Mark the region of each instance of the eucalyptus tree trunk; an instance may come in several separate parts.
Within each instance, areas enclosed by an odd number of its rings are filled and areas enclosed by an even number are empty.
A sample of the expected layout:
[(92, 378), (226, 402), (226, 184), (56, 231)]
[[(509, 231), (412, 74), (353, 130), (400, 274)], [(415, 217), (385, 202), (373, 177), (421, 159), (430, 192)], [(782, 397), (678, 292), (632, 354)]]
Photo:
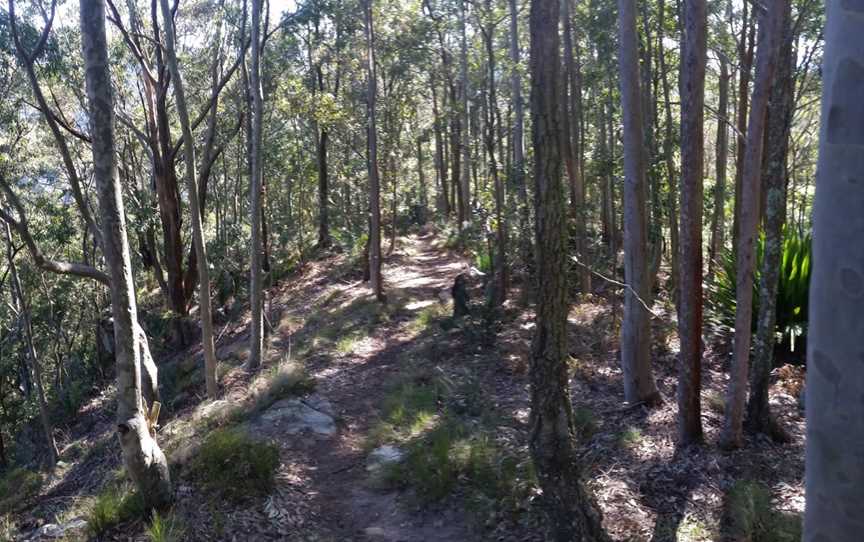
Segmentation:
[(718, 83), (719, 91), (716, 148), (716, 160), (715, 167), (716, 177), (713, 198), (714, 206), (711, 224), (711, 236), (707, 277), (710, 283), (715, 273), (717, 261), (721, 254), (724, 244), (725, 219), (726, 180), (728, 153), (728, 130), (729, 88), (731, 76), (729, 71), (728, 62), (724, 57), (720, 58), (720, 73)]
[(766, 115), (782, 32), (781, 28), (783, 5), (789, 0), (769, 0), (760, 25), (760, 42), (757, 52), (756, 69), (743, 167), (738, 244), (736, 258), (736, 313), (734, 343), (734, 352), (726, 398), (725, 417), (720, 439), (720, 446), (727, 449), (740, 447), (742, 441), (742, 432), (746, 398), (751, 341), (754, 269), (755, 263), (755, 242), (759, 217), (759, 196), (761, 181), (763, 147), (766, 121)]
[(562, 108), (565, 112), (564, 119), (565, 132), (563, 136), (565, 140), (565, 152), (569, 154), (565, 159), (570, 179), (570, 199), (571, 213), (575, 228), (575, 239), (576, 249), (581, 265), (577, 265), (577, 274), (579, 278), (580, 290), (583, 294), (591, 293), (590, 256), (587, 249), (587, 235), (585, 201), (585, 189), (583, 179), (583, 167), (580, 146), (581, 139), (579, 118), (581, 111), (581, 86), (578, 82), (574, 51), (572, 20), (570, 6), (572, 0), (561, 0), (561, 14), (563, 26), (563, 44), (566, 79), (565, 89), (569, 87), (569, 102), (566, 91)]
[(375, 45), (373, 19), (373, 0), (364, 0), (365, 33), (367, 52), (366, 56), (367, 78), (367, 163), (369, 182), (370, 219), (369, 244), (369, 254), (370, 282), (373, 293), (378, 301), (384, 301), (381, 267), (382, 260), (381, 243), (380, 183), (378, 166), (376, 110), (377, 80), (374, 51)]
[(318, 167), (318, 190), (319, 206), (318, 229), (318, 237), (317, 246), (320, 248), (326, 248), (332, 246), (333, 241), (330, 232), (329, 196), (330, 189), (329, 184), (328, 161), (327, 157), (328, 153), (329, 131), (326, 127), (322, 127), (318, 133), (316, 150)]
[(530, 448), (549, 518), (549, 537), (560, 542), (607, 540), (601, 526), (601, 514), (581, 479), (582, 465), (575, 446), (576, 437), (569, 391), (567, 333), (568, 310), (565, 194), (561, 176), (561, 155), (559, 113), (559, 39), (558, 35), (559, 5), (557, 0), (535, 0), (531, 3), (530, 22), (531, 48), (530, 64), (532, 80), (531, 105), (533, 125), (534, 170), (536, 197), (537, 294), (535, 334), (533, 340), (530, 374), (531, 382), (531, 415)]
[(646, 244), (647, 238), (645, 185), (646, 181), (642, 107), (638, 65), (638, 53), (635, 0), (618, 0), (619, 54), (619, 64), (623, 126), (625, 183), (624, 188), (624, 246), (625, 280), (629, 286), (625, 292), (625, 306), (621, 334), (621, 361), (626, 401), (633, 403), (644, 402), (651, 405), (661, 402), (650, 364), (650, 315), (644, 301), (650, 298), (651, 280), (648, 273)]
[(612, 210), (611, 170), (612, 166), (611, 153), (608, 146), (607, 129), (608, 125), (606, 119), (609, 109), (605, 103), (600, 103), (597, 121), (600, 128), (599, 132), (598, 151), (601, 162), (601, 215), (602, 239), (608, 249), (609, 256), (612, 260), (614, 266), (615, 259), (614, 240), (614, 214)]
[(262, 0), (251, 0), (251, 61), (249, 82), (252, 97), (251, 132), (250, 226), (251, 230), (250, 267), (250, 301), (251, 323), (249, 369), (255, 369), (261, 365), (264, 350), (263, 313), (262, 230), (262, 148), (263, 97), (261, 83), (261, 30)]
[(147, 509), (164, 508), (173, 500), (169, 470), (166, 459), (154, 438), (155, 433), (154, 424), (145, 414), (141, 394), (141, 371), (136, 330), (138, 326), (134, 286), (121, 189), (117, 172), (113, 115), (113, 95), (107, 49), (104, 0), (81, 0), (80, 5), (80, 23), (92, 146), (94, 178), (100, 209), (104, 256), (109, 272), (111, 287), (111, 301), (114, 326), (117, 384), (117, 430), (127, 472), (135, 483)]
[(776, 310), (780, 271), (782, 263), (783, 230), (786, 219), (786, 203), (787, 157), (793, 109), (793, 95), (794, 91), (792, 75), (794, 67), (791, 2), (783, 1), (782, 24), (782, 39), (767, 112), (766, 145), (763, 163), (763, 182), (766, 189), (764, 227), (765, 241), (759, 287), (759, 309), (752, 361), (752, 368), (745, 424), (749, 430), (768, 434), (778, 440), (785, 440), (786, 436), (771, 415), (768, 397), (770, 373), (773, 366), (773, 355), (775, 343)]
[(32, 371), (35, 384), (40, 421), (44, 433), (49, 470), (53, 471), (56, 465), (59, 454), (54, 437), (54, 429), (50, 419), (43, 383), (43, 375), (41, 362), (38, 357), (33, 339), (33, 330), (30, 309), (20, 281), (14, 256), (11, 232), (9, 224), (4, 221), (4, 228), (6, 240), (6, 255), (11, 282), (12, 304), (19, 317), (19, 329), (23, 331), (26, 354), (30, 361), (27, 371)]
[(428, 208), (428, 188), (424, 169), (423, 138), (418, 136), (416, 144), (417, 156), (417, 167), (419, 191), (418, 203), (419, 207), (418, 220), (421, 224), (425, 224)]
[(447, 161), (445, 156), (446, 148), (444, 133), (444, 123), (438, 107), (438, 98), (436, 81), (433, 77), (430, 83), (433, 99), (432, 103), (434, 123), (433, 122), (435, 145), (435, 155), (436, 175), (438, 182), (438, 197), (436, 201), (439, 209), (445, 217), (449, 216), (451, 212), (451, 208), (448, 190), (447, 171)]
[(461, 0), (459, 21), (460, 35), (460, 96), (461, 100), (460, 107), (461, 123), (462, 127), (460, 144), (462, 168), (460, 179), (460, 190), (461, 194), (460, 207), (460, 230), (471, 221), (470, 210), (470, 187), (471, 167), (470, 144), (470, 132), (469, 97), (470, 87), (468, 77), (468, 54), (466, 28), (467, 8), (466, 4), (467, 0)]
[(704, 90), (707, 48), (707, 16), (705, 0), (685, 0), (680, 90), (681, 94), (681, 224), (680, 228), (678, 286), (679, 292), (678, 315), (678, 328), (680, 341), (678, 391), (678, 404), (679, 414), (678, 437), (680, 445), (702, 441), (701, 409), (700, 404), (702, 350), (703, 296), (702, 286), (703, 266), (702, 240), (704, 135)]
[(525, 174), (524, 141), (524, 110), (520, 65), (520, 56), (518, 34), (518, 9), (516, 0), (509, 0), (509, 23), (510, 27), (509, 46), (509, 51), (511, 66), (510, 74), (511, 96), (514, 115), (512, 133), (512, 158), (511, 184), (517, 196), (520, 258), (530, 271), (533, 258), (533, 251), (530, 233), (530, 213)]
[(756, 26), (754, 14), (748, 12), (749, 4), (745, 1), (742, 5), (742, 31), (738, 46), (739, 65), (736, 122), (737, 133), (736, 144), (735, 192), (733, 213), (732, 242), (733, 249), (737, 251), (739, 235), (739, 228), (742, 183), (745, 156), (750, 83), (754, 53), (755, 31)]
[(202, 334), (202, 347), (205, 364), (205, 378), (207, 394), (210, 398), (214, 398), (218, 392), (216, 369), (217, 363), (215, 351), (211, 307), (210, 283), (208, 259), (202, 224), (203, 220), (197, 184), (195, 146), (187, 108), (183, 83), (176, 55), (175, 32), (172, 13), (167, 0), (159, 0), (163, 17), (165, 41), (165, 50), (174, 90), (176, 106), (183, 134), (185, 177), (189, 200), (193, 241), (197, 262), (199, 289), (199, 305)]
[(806, 504), (803, 540), (807, 542), (855, 542), (862, 538), (862, 504), (864, 500), (864, 463), (861, 459), (864, 452), (864, 404), (861, 386), (864, 370), (861, 354), (861, 334), (864, 318), (861, 308), (861, 296), (864, 291), (864, 223), (862, 216), (864, 197), (861, 187), (862, 158), (864, 154), (864, 109), (860, 103), (864, 87), (864, 52), (861, 38), (864, 33), (864, 5), (846, 0), (828, 0), (826, 4), (827, 18), (822, 69), (822, 101), (819, 155), (814, 206), (813, 269), (810, 292), (808, 346), (808, 372), (806, 405), (807, 437), (805, 478)]
[(677, 202), (677, 190), (678, 184), (675, 180), (677, 176), (674, 162), (673, 117), (671, 107), (670, 86), (665, 56), (665, 46), (663, 42), (665, 23), (665, 0), (659, 0), (658, 27), (658, 56), (664, 107), (664, 130), (663, 153), (668, 185), (667, 200), (667, 210), (669, 219), (670, 241), (671, 284), (672, 296), (677, 306), (678, 298), (678, 270), (679, 232)]
[[(506, 299), (509, 286), (509, 270), (507, 262), (508, 254), (508, 226), (504, 206), (504, 188), (499, 173), (495, 150), (497, 94), (495, 78), (496, 68), (494, 49), (494, 41), (495, 23), (489, 23), (482, 30), (487, 58), (488, 104), (486, 108), (485, 129), (485, 144), (489, 160), (488, 164), (493, 183), (496, 227), (495, 233), (496, 239), (494, 282), (490, 298), (490, 305), (494, 307), (500, 306)], [(491, 20), (493, 7), (492, 0), (485, 0), (485, 16)]]

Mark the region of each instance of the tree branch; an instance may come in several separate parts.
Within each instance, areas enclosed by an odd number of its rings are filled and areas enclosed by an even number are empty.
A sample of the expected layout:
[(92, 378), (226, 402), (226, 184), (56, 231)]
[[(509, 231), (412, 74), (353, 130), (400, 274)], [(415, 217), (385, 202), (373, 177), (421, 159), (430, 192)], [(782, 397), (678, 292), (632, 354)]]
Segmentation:
[(0, 186), (5, 194), (6, 198), (19, 215), (17, 220), (0, 206), (0, 218), (17, 232), (27, 247), (36, 265), (42, 269), (53, 273), (77, 276), (92, 279), (110, 287), (110, 280), (107, 274), (93, 267), (83, 264), (53, 260), (46, 257), (31, 234), (24, 210), (20, 200), (14, 192), (5, 177), (0, 174)]

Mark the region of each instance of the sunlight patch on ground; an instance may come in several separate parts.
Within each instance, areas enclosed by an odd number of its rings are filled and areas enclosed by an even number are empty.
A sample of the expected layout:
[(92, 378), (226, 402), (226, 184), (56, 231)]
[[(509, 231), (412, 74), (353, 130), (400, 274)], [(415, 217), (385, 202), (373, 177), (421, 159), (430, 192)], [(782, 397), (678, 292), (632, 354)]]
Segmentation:
[(416, 311), (430, 306), (434, 304), (437, 300), (417, 300), (406, 304), (405, 309), (412, 311)]

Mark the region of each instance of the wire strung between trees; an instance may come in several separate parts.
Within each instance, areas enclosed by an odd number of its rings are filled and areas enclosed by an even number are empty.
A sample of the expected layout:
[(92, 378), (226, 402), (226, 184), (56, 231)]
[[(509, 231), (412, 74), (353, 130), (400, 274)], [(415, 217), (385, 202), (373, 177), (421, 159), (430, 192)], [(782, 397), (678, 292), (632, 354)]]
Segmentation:
[(639, 302), (645, 309), (649, 313), (654, 317), (658, 319), (662, 319), (662, 316), (654, 312), (648, 305), (630, 285), (605, 276), (592, 268), (581, 262), (575, 257), (571, 257), (572, 261), (586, 269), (603, 280), (612, 284), (628, 289), (630, 292)]

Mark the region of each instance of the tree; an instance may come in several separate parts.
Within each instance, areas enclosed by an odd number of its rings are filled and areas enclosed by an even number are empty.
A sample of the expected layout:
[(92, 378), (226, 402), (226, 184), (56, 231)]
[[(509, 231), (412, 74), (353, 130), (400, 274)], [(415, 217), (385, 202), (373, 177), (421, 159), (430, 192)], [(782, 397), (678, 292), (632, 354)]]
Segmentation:
[(741, 445), (748, 376), (752, 329), (753, 275), (755, 263), (755, 252), (754, 247), (759, 217), (759, 194), (761, 182), (762, 154), (767, 110), (780, 40), (782, 36), (781, 25), (784, 0), (771, 0), (762, 16), (760, 27), (760, 45), (757, 50), (756, 67), (743, 169), (736, 264), (736, 308), (734, 353), (727, 392), (724, 424), (720, 439), (723, 448), (735, 448)]
[(674, 130), (671, 103), (671, 93), (666, 60), (665, 46), (663, 42), (665, 23), (665, 0), (659, 0), (658, 26), (660, 30), (658, 34), (658, 50), (659, 70), (662, 84), (664, 113), (664, 131), (663, 152), (668, 186), (667, 199), (667, 212), (669, 220), (670, 242), (671, 286), (673, 299), (678, 303), (678, 276), (679, 230), (677, 204), (676, 176), (674, 158), (674, 141), (673, 136)]
[(183, 137), (186, 187), (189, 194), (193, 243), (196, 255), (199, 284), (199, 307), (202, 332), (202, 347), (205, 363), (205, 378), (208, 396), (214, 398), (218, 392), (216, 372), (217, 368), (212, 321), (209, 270), (209, 263), (202, 225), (203, 220), (196, 176), (196, 154), (183, 83), (177, 59), (175, 43), (175, 30), (172, 13), (167, 0), (160, 0), (160, 4), (164, 23), (165, 49), (174, 90), (177, 111), (179, 116)]
[(12, 306), (19, 318), (19, 328), (23, 333), (26, 350), (26, 356), (30, 362), (27, 370), (33, 373), (32, 378), (35, 383), (40, 421), (44, 433), (49, 470), (53, 471), (56, 465), (59, 454), (54, 437), (54, 429), (50, 419), (44, 388), (42, 364), (37, 354), (34, 343), (31, 310), (20, 281), (15, 260), (11, 230), (8, 223), (4, 222), (6, 246), (6, 254), (11, 282)]
[(570, 179), (570, 204), (574, 230), (576, 250), (581, 263), (577, 270), (581, 293), (586, 294), (591, 293), (590, 255), (587, 248), (587, 236), (583, 166), (581, 159), (581, 136), (580, 121), (582, 105), (581, 88), (574, 52), (573, 26), (571, 11), (571, 0), (561, 0), (561, 6), (563, 27), (562, 31), (566, 82), (565, 89), (569, 87), (569, 101), (566, 90), (562, 106), (565, 112), (562, 120), (565, 128), (564, 140), (565, 154), (565, 161)]
[(864, 230), (861, 214), (864, 198), (860, 183), (864, 140), (864, 112), (860, 101), (864, 74), (864, 56), (860, 47), (864, 22), (861, 5), (837, 0), (826, 2), (827, 18), (822, 74), (823, 81), (819, 155), (814, 208), (813, 271), (810, 291), (808, 349), (808, 377), (806, 397), (807, 434), (806, 465), (806, 505), (803, 540), (809, 541), (852, 542), (861, 539), (861, 485), (854, 482), (864, 476), (864, 464), (861, 460), (864, 427), (859, 422), (864, 416), (860, 382), (862, 370), (860, 336), (862, 323), (861, 296), (864, 291), (864, 246), (861, 241)]
[(533, 134), (536, 219), (535, 232), (537, 266), (536, 321), (530, 370), (531, 390), (530, 449), (550, 518), (549, 530), (551, 538), (561, 542), (607, 540), (602, 530), (600, 512), (581, 480), (581, 464), (576, 453), (574, 424), (568, 382), (567, 316), (568, 312), (565, 201), (561, 172), (561, 131), (559, 121), (559, 75), (560, 65), (558, 27), (559, 5), (558, 0), (535, 0), (531, 2), (530, 25), (531, 110), (534, 129)]
[(679, 422), (679, 443), (688, 444), (701, 441), (702, 435), (700, 400), (701, 376), (703, 301), (702, 292), (703, 263), (702, 246), (703, 188), (703, 165), (704, 89), (707, 47), (707, 23), (706, 4), (704, 0), (687, 0), (684, 4), (684, 35), (682, 47), (681, 80), (681, 151), (682, 155), (680, 188), (681, 200), (681, 212), (678, 266), (678, 325), (680, 342), (678, 392)]
[(764, 244), (760, 277), (757, 328), (752, 359), (752, 366), (745, 424), (749, 430), (768, 434), (779, 440), (785, 440), (785, 434), (771, 415), (768, 399), (769, 380), (774, 359), (776, 312), (786, 212), (786, 193), (787, 171), (786, 162), (793, 111), (793, 97), (794, 89), (792, 75), (794, 67), (791, 2), (784, 0), (781, 14), (782, 36), (777, 67), (771, 89), (770, 101), (767, 112), (766, 134), (762, 176), (765, 189)]
[(264, 347), (263, 286), (262, 259), (262, 233), (261, 229), (262, 219), (262, 145), (263, 99), (261, 81), (261, 51), (262, 41), (261, 30), (262, 0), (251, 0), (251, 65), (249, 81), (252, 98), (251, 125), (251, 140), (250, 217), (251, 237), (250, 260), (250, 300), (251, 322), (249, 367), (253, 369), (261, 366)]
[(624, 231), (625, 279), (628, 286), (625, 293), (625, 311), (621, 333), (621, 360), (626, 400), (632, 403), (643, 402), (656, 405), (660, 400), (650, 363), (650, 343), (649, 310), (644, 301), (650, 298), (651, 282), (647, 268), (646, 239), (647, 235), (645, 186), (646, 182), (641, 97), (638, 69), (636, 17), (635, 0), (618, 0), (619, 62), (623, 127), (625, 182), (624, 187)]
[(137, 333), (137, 318), (135, 294), (123, 203), (116, 163), (112, 92), (105, 27), (105, 5), (103, 0), (81, 0), (80, 5), (80, 22), (92, 145), (94, 177), (100, 209), (104, 256), (111, 280), (111, 301), (116, 349), (117, 395), (117, 429), (127, 471), (137, 486), (147, 508), (163, 508), (172, 502), (171, 480), (166, 459), (154, 438), (153, 420), (144, 414), (141, 392), (141, 373)]
[(498, 163), (495, 155), (497, 96), (495, 77), (496, 64), (494, 50), (494, 36), (497, 25), (491, 0), (485, 0), (482, 16), (481, 28), (487, 59), (487, 103), (485, 109), (485, 128), (484, 141), (489, 162), (488, 165), (493, 184), (494, 203), (496, 230), (496, 244), (493, 283), (489, 300), (491, 307), (501, 306), (506, 299), (509, 286), (508, 247), (508, 223), (505, 218), (504, 201), (504, 187), (498, 171)]
[(530, 213), (525, 175), (524, 142), (524, 105), (522, 95), (522, 82), (520, 70), (520, 61), (517, 0), (509, 0), (509, 20), (510, 26), (509, 47), (510, 61), (512, 66), (510, 71), (511, 99), (513, 104), (514, 116), (511, 136), (513, 153), (511, 177), (513, 189), (517, 197), (520, 236), (519, 248), (521, 260), (527, 265), (533, 260), (533, 249), (529, 232), (530, 228)]
[(729, 87), (731, 76), (726, 57), (721, 53), (719, 61), (720, 65), (720, 72), (718, 82), (718, 101), (715, 172), (716, 176), (713, 198), (714, 207), (711, 220), (708, 271), (707, 275), (709, 282), (714, 275), (717, 261), (724, 247), (726, 186), (726, 177), (728, 154), (728, 125)]
[(376, 109), (377, 79), (375, 63), (375, 37), (373, 23), (373, 0), (364, 0), (364, 11), (366, 46), (367, 88), (367, 164), (369, 191), (370, 213), (368, 242), (369, 246), (369, 258), (370, 280), (373, 293), (380, 302), (384, 300), (381, 270), (382, 259), (381, 246), (381, 230), (380, 187), (378, 166)]
[(461, 139), (460, 146), (462, 169), (458, 189), (460, 207), (458, 219), (460, 223), (458, 228), (461, 233), (464, 226), (471, 221), (471, 208), (470, 183), (471, 171), (470, 138), (469, 130), (470, 124), (469, 97), (470, 88), (468, 74), (467, 20), (467, 0), (460, 0), (459, 6), (460, 50), (460, 99)]

